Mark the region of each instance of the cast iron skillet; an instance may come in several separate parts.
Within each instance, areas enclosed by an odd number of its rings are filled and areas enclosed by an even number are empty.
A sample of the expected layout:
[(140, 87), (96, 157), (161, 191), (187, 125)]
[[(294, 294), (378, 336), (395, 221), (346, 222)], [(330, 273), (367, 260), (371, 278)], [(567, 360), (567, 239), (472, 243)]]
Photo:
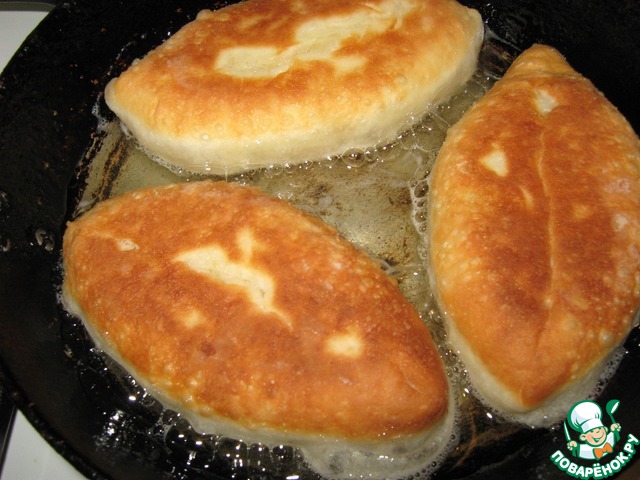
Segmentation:
[[(172, 427), (166, 432), (149, 433), (161, 415), (168, 415), (136, 386), (105, 380), (106, 360), (91, 354), (91, 342), (74, 334), (74, 322), (58, 306), (55, 286), (60, 284), (60, 249), (64, 226), (80, 196), (83, 183), (83, 162), (97, 136), (97, 121), (91, 110), (108, 80), (190, 20), (202, 8), (214, 8), (224, 4), (201, 0), (69, 0), (58, 4), (12, 59), (0, 79), (0, 372), (19, 408), (54, 447), (89, 478), (137, 479), (202, 478), (280, 478), (278, 473), (264, 474), (247, 464), (232, 471), (233, 455), (215, 455), (177, 419), (165, 419)], [(576, 69), (590, 78), (640, 132), (640, 109), (635, 98), (640, 88), (640, 5), (636, 1), (584, 0), (463, 0), (479, 10), (493, 31), (522, 50), (537, 41), (556, 46)], [(435, 478), (568, 478), (549, 461), (549, 456), (566, 443), (561, 428), (524, 430), (494, 443), (495, 448), (479, 448), (444, 464)], [(624, 346), (629, 350), (615, 376), (602, 392), (601, 403), (614, 398), (622, 401), (616, 420), (623, 425), (623, 439), (628, 432), (640, 437), (640, 382), (636, 381), (640, 365), (640, 331), (635, 327)], [(622, 478), (637, 478), (640, 474), (640, 462), (625, 466)], [(292, 452), (282, 449), (283, 457)]]

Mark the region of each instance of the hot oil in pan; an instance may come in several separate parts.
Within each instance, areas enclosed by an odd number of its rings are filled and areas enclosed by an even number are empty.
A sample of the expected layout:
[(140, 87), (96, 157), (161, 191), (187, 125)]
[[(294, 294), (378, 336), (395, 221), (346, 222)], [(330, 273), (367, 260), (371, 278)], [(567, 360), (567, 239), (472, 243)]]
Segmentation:
[[(426, 269), (426, 251), (424, 240), (428, 194), (428, 176), (447, 130), (473, 102), (482, 96), (514, 56), (502, 43), (490, 35), (483, 51), (481, 64), (474, 78), (449, 102), (431, 110), (398, 131), (397, 138), (366, 150), (352, 149), (340, 156), (303, 164), (276, 166), (230, 176), (222, 179), (254, 186), (283, 199), (333, 225), (346, 238), (381, 262), (388, 274), (396, 278), (403, 292), (415, 306), (432, 331), (446, 361), (452, 388), (452, 396), (456, 398), (458, 427), (451, 443), (454, 448), (447, 461), (451, 465), (466, 460), (474, 448), (510, 436), (519, 429), (506, 422), (489, 422), (486, 409), (472, 396), (464, 377), (464, 370), (446, 344), (445, 333), (431, 294)], [(192, 451), (192, 467), (209, 465), (201, 457), (226, 461), (231, 470), (258, 463), (266, 471), (295, 474), (305, 470), (300, 453), (286, 447), (275, 448), (245, 444), (232, 439), (199, 435), (185, 422), (150, 400), (133, 379), (108, 358), (102, 358), (108, 367), (102, 371), (117, 372), (118, 383), (137, 406), (144, 401), (159, 415), (153, 427), (172, 449)], [(87, 160), (87, 184), (77, 211), (86, 210), (98, 202), (135, 189), (185, 181), (201, 180), (206, 177), (173, 172), (153, 161), (136, 145), (135, 141), (122, 133), (118, 121), (102, 123), (99, 138)], [(104, 437), (99, 442), (106, 447), (119, 440), (108, 432), (118, 432), (119, 424), (127, 424), (124, 409), (107, 419)], [(176, 443), (175, 438), (193, 438)], [(433, 464), (422, 473), (432, 473)]]
[[(447, 103), (434, 108), (399, 131), (396, 139), (365, 150), (349, 150), (341, 156), (299, 165), (275, 166), (224, 178), (210, 177), (258, 187), (318, 217), (337, 228), (343, 236), (381, 262), (388, 274), (396, 278), (402, 291), (415, 306), (433, 334), (447, 365), (453, 396), (457, 402), (456, 423), (447, 458), (427, 466), (412, 478), (427, 477), (436, 470), (435, 476), (466, 475), (514, 453), (539, 433), (539, 429), (526, 428), (494, 414), (473, 395), (463, 367), (448, 346), (442, 322), (429, 288), (425, 241), (429, 173), (449, 126), (453, 125), (470, 105), (484, 94), (512, 61), (517, 52), (488, 31), (477, 72), (465, 88)], [(171, 451), (173, 456), (184, 461), (184, 472), (226, 471), (238, 478), (260, 471), (280, 477), (299, 475), (301, 479), (317, 477), (305, 465), (301, 453), (287, 446), (276, 447), (244, 443), (233, 439), (196, 433), (185, 420), (165, 409), (110, 359), (91, 348), (92, 361), (103, 367), (91, 367), (89, 376), (81, 365), (81, 377), (89, 377), (87, 392), (101, 392), (90, 383), (108, 381), (112, 391), (120, 392), (126, 406), (106, 413), (105, 430), (98, 442), (108, 448), (131, 437), (131, 430)], [(80, 212), (103, 200), (134, 189), (206, 178), (173, 172), (153, 161), (136, 146), (135, 141), (123, 135), (117, 122), (102, 122), (99, 137), (87, 158), (86, 174), (87, 184), (78, 208)], [(79, 321), (67, 326), (69, 336), (84, 337)], [(136, 418), (142, 411), (150, 420), (145, 428), (137, 425)], [(501, 457), (493, 457), (489, 449), (498, 446)]]

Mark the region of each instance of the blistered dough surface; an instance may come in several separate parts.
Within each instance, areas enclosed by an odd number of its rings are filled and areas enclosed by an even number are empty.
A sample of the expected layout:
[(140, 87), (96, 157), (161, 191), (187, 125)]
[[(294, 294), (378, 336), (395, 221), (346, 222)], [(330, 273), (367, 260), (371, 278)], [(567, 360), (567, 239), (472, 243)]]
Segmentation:
[(441, 306), (456, 338), (460, 337), (460, 351), (473, 377), (479, 380), (479, 390), (503, 409), (518, 411), (534, 408), (595, 369), (627, 335), (640, 300), (640, 141), (625, 120), (591, 83), (572, 69), (557, 51), (545, 46), (535, 46), (521, 54), (502, 79), (449, 132), (432, 174), (430, 208), (430, 261)]
[(441, 420), (448, 408), (447, 381), (442, 363), (431, 336), (414, 309), (379, 265), (339, 236), (333, 229), (283, 202), (252, 188), (224, 183), (196, 182), (136, 191), (103, 203), (70, 224), (64, 238), (65, 295), (100, 341), (135, 377), (179, 408), (205, 418), (221, 418), (252, 429), (360, 440), (382, 440), (424, 432)]
[(423, 113), (430, 104), (440, 102), (458, 89), (473, 73), (484, 33), (480, 14), (450, 0), (374, 0), (370, 1), (250, 0), (215, 11), (201, 11), (197, 18), (110, 83), (105, 92), (106, 102), (148, 152), (174, 168), (207, 173), (230, 173), (262, 165), (303, 162), (343, 153), (348, 147), (368, 147), (391, 136), (414, 116)]

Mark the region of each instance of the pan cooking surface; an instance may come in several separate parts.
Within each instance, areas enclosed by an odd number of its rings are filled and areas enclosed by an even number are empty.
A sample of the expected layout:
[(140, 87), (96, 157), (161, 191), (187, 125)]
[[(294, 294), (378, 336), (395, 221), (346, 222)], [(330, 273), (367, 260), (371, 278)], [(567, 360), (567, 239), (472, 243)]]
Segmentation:
[[(120, 131), (101, 99), (101, 91), (108, 80), (193, 18), (198, 9), (212, 7), (201, 0), (164, 5), (144, 0), (138, 2), (82, 1), (60, 4), (35, 32), (6, 70), (0, 82), (0, 249), (0, 311), (3, 333), (0, 343), (3, 375), (24, 413), (55, 447), (90, 478), (315, 478), (295, 449), (285, 446), (272, 448), (194, 432), (183, 419), (160, 405), (110, 359), (96, 350), (78, 321), (64, 312), (58, 301), (60, 247), (66, 219), (97, 201), (136, 187), (184, 180), (148, 161)], [(484, 61), (490, 75), (478, 75), (456, 102), (425, 119), (419, 128), (403, 130), (396, 145), (382, 145), (376, 157), (351, 151), (343, 157), (300, 167), (239, 175), (228, 180), (256, 185), (287, 199), (337, 226), (350, 239), (381, 260), (439, 337), (438, 320), (425, 290), (421, 268), (420, 205), (426, 194), (424, 181), (446, 126), (504, 70), (517, 50), (539, 40), (558, 48), (616, 104), (638, 130), (638, 114), (631, 97), (639, 85), (638, 62), (624, 46), (638, 46), (638, 34), (629, 34), (640, 9), (629, 2), (605, 13), (573, 1), (549, 6), (544, 17), (539, 3), (519, 2), (464, 3), (477, 7), (498, 37)], [(434, 478), (567, 478), (548, 458), (566, 443), (561, 427), (527, 429), (498, 418), (465, 390), (463, 381), (455, 392), (461, 399), (461, 415), (450, 455), (439, 468)], [(640, 432), (640, 413), (634, 412), (640, 388), (629, 380), (640, 365), (640, 335), (636, 327), (628, 339), (618, 371), (600, 393), (601, 404), (612, 398), (621, 400), (616, 419), (627, 433)], [(347, 187), (361, 181), (363, 196), (356, 205), (369, 205), (369, 209), (337, 208), (355, 204), (344, 200)], [(607, 45), (585, 26), (597, 24), (614, 35)], [(444, 352), (450, 373), (459, 375), (460, 366)], [(385, 219), (382, 239), (379, 226), (381, 210)], [(599, 12), (599, 21), (584, 22)], [(385, 182), (385, 195), (377, 194)], [(302, 181), (312, 173), (312, 183)], [(627, 466), (624, 473), (638, 472)]]

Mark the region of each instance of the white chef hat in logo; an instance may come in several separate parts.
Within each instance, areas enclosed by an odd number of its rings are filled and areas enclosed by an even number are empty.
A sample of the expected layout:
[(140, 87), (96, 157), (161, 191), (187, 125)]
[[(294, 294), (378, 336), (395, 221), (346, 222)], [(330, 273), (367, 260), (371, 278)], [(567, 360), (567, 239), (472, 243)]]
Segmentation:
[(601, 420), (602, 415), (602, 411), (598, 404), (592, 401), (583, 401), (573, 406), (568, 416), (568, 420), (571, 427), (575, 430), (584, 434), (593, 429), (604, 426)]

